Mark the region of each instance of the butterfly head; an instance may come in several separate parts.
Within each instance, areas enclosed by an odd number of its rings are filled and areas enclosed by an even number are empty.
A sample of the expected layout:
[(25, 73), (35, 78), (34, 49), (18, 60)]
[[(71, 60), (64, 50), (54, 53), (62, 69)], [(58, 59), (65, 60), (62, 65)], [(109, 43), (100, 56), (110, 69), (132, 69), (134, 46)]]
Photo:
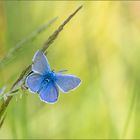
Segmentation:
[(45, 76), (45, 80), (46, 82), (55, 81), (56, 79), (56, 77), (54, 71), (50, 71), (52, 72), (48, 72)]

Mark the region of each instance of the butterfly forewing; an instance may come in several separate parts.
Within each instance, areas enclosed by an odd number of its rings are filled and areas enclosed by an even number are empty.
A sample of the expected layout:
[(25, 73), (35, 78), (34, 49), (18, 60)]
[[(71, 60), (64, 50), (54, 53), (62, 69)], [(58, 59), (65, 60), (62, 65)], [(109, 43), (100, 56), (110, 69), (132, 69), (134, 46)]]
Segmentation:
[(38, 73), (43, 74), (43, 75), (51, 71), (51, 70), (50, 66), (46, 57), (42, 51), (37, 51), (35, 55), (34, 55), (32, 67), (32, 71)]
[(69, 90), (73, 90), (74, 89), (80, 84), (81, 80), (77, 77), (72, 75), (62, 74), (58, 73), (57, 75), (56, 73), (56, 81), (55, 81), (58, 86), (60, 89), (61, 90), (64, 92), (68, 92)]

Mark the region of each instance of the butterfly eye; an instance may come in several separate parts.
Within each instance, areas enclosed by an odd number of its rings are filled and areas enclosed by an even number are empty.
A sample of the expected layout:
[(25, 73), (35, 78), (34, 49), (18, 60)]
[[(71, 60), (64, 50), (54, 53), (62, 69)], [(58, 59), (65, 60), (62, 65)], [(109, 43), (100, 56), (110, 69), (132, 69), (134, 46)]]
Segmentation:
[(50, 80), (49, 79), (45, 79), (46, 82), (48, 83)]

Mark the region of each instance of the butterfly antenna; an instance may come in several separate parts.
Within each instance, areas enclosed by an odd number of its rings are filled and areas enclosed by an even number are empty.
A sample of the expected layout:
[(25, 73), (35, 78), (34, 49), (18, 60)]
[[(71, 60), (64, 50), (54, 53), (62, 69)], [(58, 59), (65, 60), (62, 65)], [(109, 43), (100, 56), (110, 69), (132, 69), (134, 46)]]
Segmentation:
[(57, 73), (63, 73), (69, 71), (66, 69), (62, 70), (57, 71)]

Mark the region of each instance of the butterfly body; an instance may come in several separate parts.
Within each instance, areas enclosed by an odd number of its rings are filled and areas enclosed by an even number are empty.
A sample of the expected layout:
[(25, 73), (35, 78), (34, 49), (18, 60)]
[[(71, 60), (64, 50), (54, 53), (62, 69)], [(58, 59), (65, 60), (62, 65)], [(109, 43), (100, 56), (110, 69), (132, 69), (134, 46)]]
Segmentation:
[(48, 72), (45, 76), (45, 81), (49, 81), (47, 82), (51, 81), (55, 81), (56, 77), (55, 78), (55, 74), (52, 70), (51, 72)]
[(33, 59), (32, 70), (33, 71), (31, 74), (30, 73), (26, 79), (26, 85), (29, 89), (30, 91), (34, 93), (38, 93), (41, 100), (47, 103), (54, 103), (58, 100), (59, 90), (59, 89), (64, 93), (76, 88), (80, 83), (81, 81), (80, 79), (73, 75), (62, 74), (60, 73), (55, 73), (55, 72), (51, 70), (50, 66), (46, 57), (43, 53), (44, 52), (38, 51), (35, 55)]

